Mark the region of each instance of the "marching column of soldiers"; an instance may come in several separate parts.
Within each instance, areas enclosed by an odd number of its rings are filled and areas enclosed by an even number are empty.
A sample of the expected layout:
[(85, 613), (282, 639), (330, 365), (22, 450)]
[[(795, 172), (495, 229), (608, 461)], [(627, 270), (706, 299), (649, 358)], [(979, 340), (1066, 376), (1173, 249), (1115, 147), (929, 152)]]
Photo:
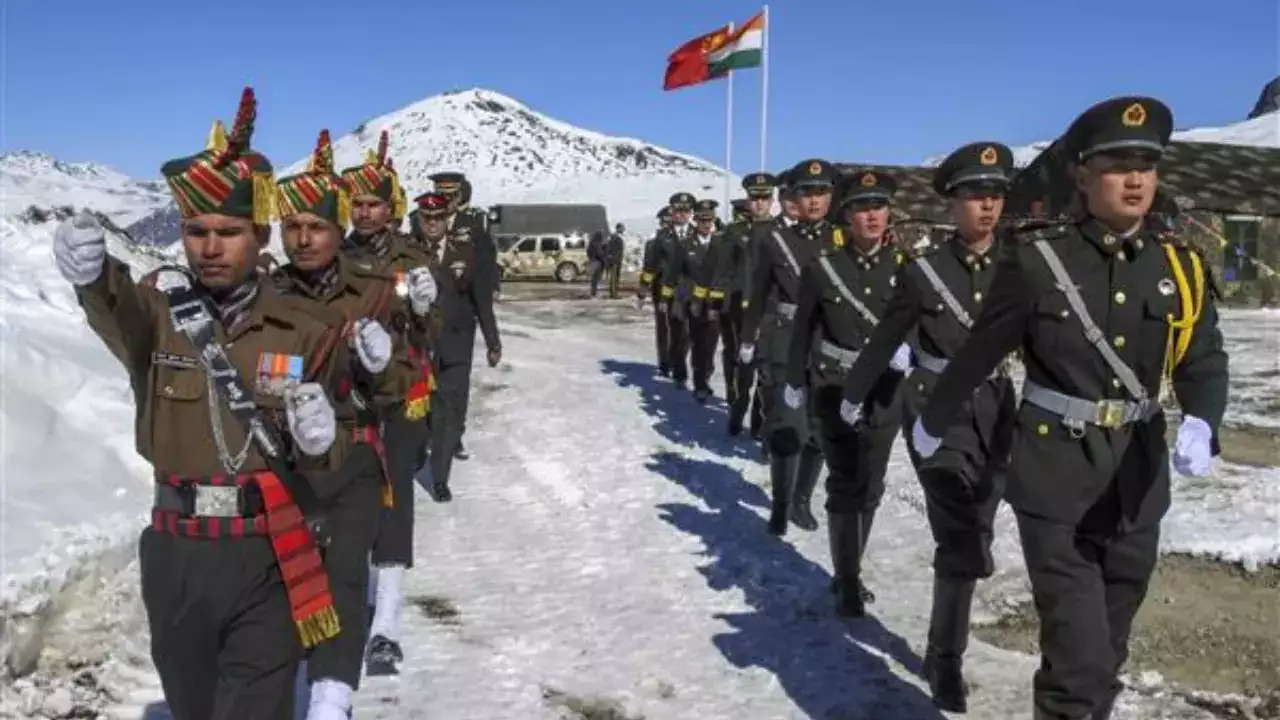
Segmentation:
[[(1215, 291), (1203, 258), (1154, 214), (1159, 163), (1172, 131), (1172, 112), (1152, 97), (1121, 97), (1084, 111), (1063, 135), (1078, 185), (1075, 209), (1062, 217), (1011, 222), (1002, 213), (1014, 169), (1012, 150), (997, 142), (975, 142), (956, 149), (933, 172), (933, 188), (949, 205), (953, 230), (943, 239), (905, 247), (889, 221), (898, 182), (883, 171), (841, 173), (822, 159), (806, 160), (779, 174), (752, 173), (743, 182), (748, 197), (734, 202), (734, 222), (704, 241), (715, 202), (677, 192), (659, 212), (660, 230), (646, 245), (637, 298), (653, 298), (658, 373), (684, 387), (691, 358), (696, 399), (708, 402), (717, 322), (731, 436), (740, 435), (750, 403), (752, 433), (769, 465), (772, 502), (765, 530), (782, 537), (789, 524), (808, 531), (819, 527), (809, 501), (824, 464), (835, 611), (844, 618), (863, 618), (876, 595), (863, 583), (863, 565), (895, 438), (900, 428), (925, 499), (925, 519), (934, 539), (933, 590), (923, 669), (938, 708), (965, 713), (969, 688), (962, 671), (976, 582), (993, 574), (994, 518), (1002, 499), (1013, 508), (1041, 625), (1041, 664), (1033, 679), (1033, 716), (1038, 720), (1108, 720), (1117, 698), (1132, 625), (1157, 561), (1159, 523), (1170, 503), (1169, 460), (1178, 472), (1194, 476), (1210, 473), (1225, 405), (1228, 374), (1214, 303)], [(1184, 413), (1172, 454), (1166, 443), (1161, 389), (1170, 387)], [(1026, 372), (1020, 395), (1012, 378), (1016, 356)], [(775, 188), (782, 214), (770, 218)], [(702, 224), (687, 228), (690, 208)]]
[[(637, 298), (653, 300), (658, 373), (708, 403), (718, 341), (732, 437), (749, 425), (770, 469), (769, 534), (819, 528), (810, 500), (824, 467), (834, 610), (855, 622), (875, 599), (862, 571), (896, 433), (902, 428), (934, 541), (933, 590), (923, 669), (936, 706), (957, 713), (968, 708), (963, 666), (975, 583), (993, 573), (994, 515), (1002, 499), (1013, 508), (1040, 621), (1041, 663), (1032, 680), (1035, 719), (1107, 720), (1116, 701), (1133, 623), (1157, 560), (1159, 524), (1170, 503), (1169, 464), (1186, 476), (1210, 473), (1226, 402), (1228, 371), (1210, 277), (1199, 254), (1149, 214), (1157, 198), (1158, 168), (1173, 125), (1170, 109), (1153, 98), (1124, 96), (1092, 106), (1069, 126), (1062, 140), (1075, 166), (1077, 208), (1069, 216), (1002, 227), (1003, 204), (1014, 167), (1010, 149), (994, 141), (955, 149), (934, 172), (933, 189), (949, 203), (954, 230), (939, 242), (903, 248), (890, 221), (898, 182), (882, 171), (842, 173), (824, 159), (808, 159), (779, 174), (751, 173), (729, 226), (716, 220), (717, 202), (673, 194), (645, 251)], [(153, 519), (140, 538), (141, 583), (155, 665), (175, 720), (293, 717), (295, 683), (304, 660), (309, 720), (347, 720), (362, 676), (396, 674), (405, 658), (399, 621), (406, 573), (413, 565), (414, 487), (424, 473), (434, 501), (449, 502), (452, 461), (462, 459), (472, 352), (479, 328), (492, 367), (503, 355), (493, 311), (499, 275), (483, 211), (469, 208), (471, 185), (461, 173), (439, 172), (400, 232), (409, 205), (383, 135), (363, 163), (336, 173), (328, 132), (322, 131), (305, 171), (276, 181), (270, 160), (251, 148), (258, 101), (246, 87), (230, 132), (216, 122), (204, 150), (161, 167), (180, 212), (187, 266), (165, 266), (134, 282), (127, 266), (107, 253), (104, 228), (86, 211), (59, 225), (54, 241), (55, 266), (74, 289), (91, 328), (127, 370), (136, 399), (136, 448), (156, 469)], [(1169, 386), (1183, 410), (1171, 453), (1160, 395)], [(272, 222), (280, 221), (286, 263), (265, 255)], [(1026, 373), (1020, 396), (1011, 376), (1015, 353)], [(782, 212), (770, 217), (775, 189)]]

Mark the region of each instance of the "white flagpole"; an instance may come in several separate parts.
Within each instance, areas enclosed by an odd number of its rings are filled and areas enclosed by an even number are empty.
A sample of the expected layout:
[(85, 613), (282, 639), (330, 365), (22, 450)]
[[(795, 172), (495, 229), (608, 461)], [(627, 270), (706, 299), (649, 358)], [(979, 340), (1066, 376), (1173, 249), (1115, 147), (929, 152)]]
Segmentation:
[(771, 24), (769, 16), (769, 8), (767, 4), (763, 8), (764, 29), (762, 41), (762, 80), (760, 130), (760, 161), (759, 170), (763, 171), (767, 170), (767, 124), (768, 118), (769, 56), (770, 50), (768, 38)]
[[(724, 201), (721, 212), (726, 221), (731, 220), (732, 216), (730, 210), (731, 196), (732, 174), (733, 108), (733, 84), (734, 72), (729, 69), (727, 81), (726, 116), (726, 148)], [(731, 21), (728, 27), (731, 37), (734, 30), (734, 25)]]

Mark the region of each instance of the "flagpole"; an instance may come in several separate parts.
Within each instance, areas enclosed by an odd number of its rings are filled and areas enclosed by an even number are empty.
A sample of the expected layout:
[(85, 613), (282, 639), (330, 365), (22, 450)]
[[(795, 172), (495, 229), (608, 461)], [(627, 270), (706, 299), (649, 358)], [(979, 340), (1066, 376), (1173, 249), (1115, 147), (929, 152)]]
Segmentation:
[[(728, 220), (732, 219), (731, 209), (732, 161), (733, 117), (733, 81), (735, 73), (730, 69), (727, 74), (726, 121), (725, 177), (724, 202), (721, 210), (722, 216)], [(734, 23), (730, 22), (728, 28), (731, 37), (734, 30)]]
[(760, 163), (759, 168), (762, 172), (767, 169), (767, 124), (768, 118), (769, 56), (770, 52), (769, 41), (769, 32), (771, 25), (769, 17), (769, 7), (766, 3), (763, 10), (764, 28), (762, 40), (762, 80), (760, 128)]

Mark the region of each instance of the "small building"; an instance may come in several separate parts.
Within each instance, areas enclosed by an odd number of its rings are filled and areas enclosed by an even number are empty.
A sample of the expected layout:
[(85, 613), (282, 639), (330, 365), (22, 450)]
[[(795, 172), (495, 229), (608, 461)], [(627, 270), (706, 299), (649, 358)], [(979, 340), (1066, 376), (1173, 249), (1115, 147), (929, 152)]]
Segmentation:
[[(1160, 186), (1157, 209), (1165, 214), (1182, 235), (1199, 247), (1211, 261), (1227, 299), (1246, 304), (1280, 304), (1280, 278), (1275, 272), (1280, 266), (1280, 148), (1242, 146), (1203, 142), (1173, 141), (1159, 165)], [(1075, 188), (1060, 140), (1049, 146), (1016, 176), (1006, 203), (1006, 215), (1040, 217), (1065, 214), (1075, 201)]]

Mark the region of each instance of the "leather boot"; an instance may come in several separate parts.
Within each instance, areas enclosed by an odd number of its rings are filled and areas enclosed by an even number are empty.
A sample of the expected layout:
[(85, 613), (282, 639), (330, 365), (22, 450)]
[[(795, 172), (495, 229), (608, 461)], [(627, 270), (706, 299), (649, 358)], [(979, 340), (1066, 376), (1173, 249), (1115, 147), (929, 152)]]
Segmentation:
[(943, 710), (960, 713), (967, 712), (966, 694), (968, 690), (962, 675), (962, 659), (968, 642), (970, 611), (975, 581), (942, 578), (934, 575), (932, 607), (924, 667), (924, 673), (930, 684), (934, 704)]
[(860, 591), (861, 547), (861, 515), (854, 513), (828, 513), (828, 535), (834, 575), (832, 588), (836, 595), (836, 606), (837, 614), (845, 618), (860, 618), (865, 616), (865, 609)]
[[(870, 532), (873, 524), (875, 513), (875, 509), (865, 510), (860, 513), (860, 523), (859, 527), (861, 532), (859, 548), (859, 559), (860, 565), (863, 556), (868, 545)], [(859, 580), (859, 594), (864, 604), (871, 604), (875, 602), (876, 598), (873, 592), (869, 589)]]
[(771, 510), (768, 522), (768, 533), (779, 537), (785, 535), (788, 522), (788, 511), (794, 476), (798, 461), (798, 455), (770, 456), (771, 500)]
[(801, 530), (812, 531), (818, 529), (818, 522), (812, 513), (811, 498), (823, 466), (823, 455), (818, 448), (807, 445), (801, 448), (794, 482), (789, 513), (791, 522)]

